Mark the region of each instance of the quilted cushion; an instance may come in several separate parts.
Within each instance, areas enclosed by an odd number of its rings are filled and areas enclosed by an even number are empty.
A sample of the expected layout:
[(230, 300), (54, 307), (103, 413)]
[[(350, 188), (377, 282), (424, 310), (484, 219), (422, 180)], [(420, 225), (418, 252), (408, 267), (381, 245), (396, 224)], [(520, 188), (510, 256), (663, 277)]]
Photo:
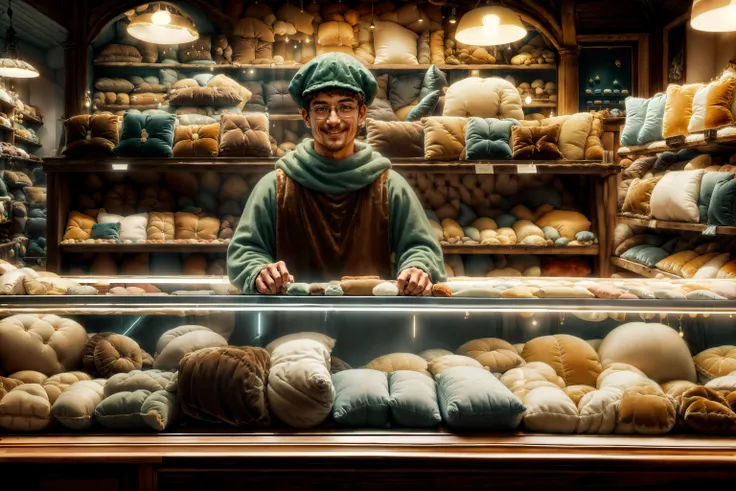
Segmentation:
[(216, 157), (218, 153), (220, 127), (219, 123), (205, 125), (180, 125), (176, 127), (173, 154), (174, 157)]
[(388, 373), (400, 370), (407, 370), (416, 371), (425, 375), (429, 376), (427, 369), (427, 361), (417, 355), (409, 353), (393, 353), (387, 355), (381, 356), (366, 364), (364, 368), (372, 369)]
[(551, 125), (549, 126), (531, 127), (513, 126), (511, 129), (511, 144), (514, 160), (558, 160), (564, 158), (557, 145), (561, 127), (560, 125)]
[(201, 35), (198, 39), (189, 43), (179, 44), (179, 61), (182, 63), (190, 63), (199, 61), (212, 62), (211, 50), (212, 46), (210, 35)]
[(667, 172), (652, 190), (650, 205), (653, 218), (661, 220), (666, 220), (697, 223), (700, 218), (698, 203), (700, 183), (705, 171), (701, 170)]
[(175, 239), (175, 222), (174, 213), (170, 212), (151, 212), (149, 215), (146, 233), (147, 233), (147, 240), (152, 241), (170, 241)]
[(454, 160), (463, 159), (465, 155), (466, 125), (467, 119), (463, 117), (430, 117), (421, 119), (424, 127), (424, 145), (425, 159), (432, 160)]
[(450, 85), (446, 93), (443, 116), (451, 116), (491, 118), (512, 118), (520, 121), (524, 119), (524, 115), (521, 105), (521, 98), (515, 86), (508, 81), (498, 77), (485, 78), (473, 77), (468, 77)]
[(640, 434), (661, 434), (668, 433), (675, 425), (677, 418), (677, 414), (674, 402), (666, 396), (659, 386), (650, 384), (635, 385), (625, 388), (619, 405), (616, 432), (627, 434), (635, 433)]
[(367, 369), (350, 369), (334, 374), (332, 378), (335, 389), (335, 396), (332, 411), (333, 417), (337, 423), (350, 426), (384, 428), (389, 427), (389, 387), (386, 373), (377, 370)]
[(525, 364), (524, 360), (516, 351), (511, 344), (501, 339), (495, 338), (480, 338), (465, 343), (458, 348), (458, 354), (469, 357), (477, 361), (493, 373), (504, 373), (509, 370)]
[(114, 148), (118, 143), (119, 139), (118, 120), (117, 116), (104, 114), (97, 115), (80, 115), (69, 118), (64, 123), (65, 127), (66, 141), (62, 154), (71, 157), (96, 156), (108, 156), (112, 154)]
[(171, 157), (174, 138), (174, 127), (176, 123), (176, 116), (172, 114), (168, 115), (147, 115), (126, 113), (123, 122), (123, 129), (120, 141), (114, 150), (115, 155), (122, 157)]
[(519, 120), (511, 119), (500, 120), (493, 118), (484, 119), (482, 118), (471, 117), (468, 121), (466, 129), (466, 158), (469, 160), (481, 160), (485, 159), (508, 160), (512, 159), (512, 151), (510, 146), (511, 130), (512, 126), (520, 126)]
[(227, 346), (227, 340), (220, 335), (206, 327), (195, 325), (183, 325), (165, 332), (157, 342), (154, 364), (154, 368), (166, 370), (175, 369), (179, 366), (181, 360), (188, 354), (203, 348), (214, 347), (214, 348)]
[(554, 335), (550, 336), (543, 336), (535, 338), (525, 344), (522, 354), (523, 359), (527, 362), (543, 362), (555, 369), (556, 373), (564, 380), (566, 385), (585, 385), (594, 386), (601, 371), (601, 365), (596, 351), (586, 342), (580, 338), (568, 335)]
[(220, 139), (219, 155), (224, 157), (233, 156), (266, 157), (271, 155), (268, 120), (264, 114), (249, 113), (242, 115), (223, 115), (221, 122), (222, 133)]
[(436, 385), (434, 380), (417, 372), (401, 370), (393, 372), (388, 376), (390, 396), (388, 402), (393, 420), (401, 426), (412, 428), (421, 428), (435, 426), (441, 421), (441, 417), (437, 401)]
[(67, 428), (74, 430), (84, 430), (90, 427), (94, 424), (94, 412), (96, 407), (102, 400), (104, 396), (103, 391), (106, 380), (102, 379), (95, 379), (93, 380), (83, 380), (75, 383), (64, 392), (58, 396), (51, 409), (54, 418)]
[(93, 225), (97, 222), (94, 218), (79, 212), (72, 211), (69, 216), (66, 229), (62, 240), (67, 240), (71, 239), (78, 240), (89, 240)]
[(84, 372), (76, 371), (71, 372), (65, 372), (49, 377), (43, 381), (42, 385), (49, 398), (49, 402), (53, 405), (60, 395), (64, 393), (68, 389), (75, 383), (77, 382), (91, 379), (90, 375)]
[(683, 392), (679, 409), (679, 415), (688, 427), (699, 432), (722, 434), (733, 432), (736, 428), (736, 414), (728, 400), (723, 394), (709, 387), (696, 386), (690, 388)]
[(244, 102), (238, 90), (233, 87), (227, 86), (219, 86), (217, 87), (190, 87), (176, 90), (169, 100), (170, 106), (198, 106), (227, 107), (236, 106)]
[(276, 113), (299, 114), (299, 108), (297, 104), (292, 98), (289, 92), (289, 80), (276, 80), (268, 83), (264, 84), (264, 94), (268, 111), (272, 113)]
[(698, 373), (698, 378), (701, 383), (706, 383), (715, 378), (728, 375), (736, 370), (736, 346), (730, 345), (725, 345), (707, 349), (697, 354), (694, 358), (695, 366)]
[(10, 431), (39, 431), (47, 427), (52, 421), (51, 412), (51, 405), (48, 394), (40, 384), (32, 383), (26, 383), (11, 389), (0, 401), (0, 427)]
[(209, 217), (199, 217), (190, 213), (182, 212), (176, 212), (175, 217), (175, 238), (178, 239), (202, 241), (211, 241), (217, 239), (220, 223), (217, 218)]
[(235, 90), (241, 98), (241, 102), (236, 105), (236, 107), (242, 110), (251, 98), (252, 94), (247, 88), (231, 78), (223, 74), (218, 74), (206, 83), (208, 87), (229, 87)]
[(125, 373), (142, 369), (143, 352), (135, 340), (123, 335), (108, 332), (92, 335), (84, 346), (82, 360), (85, 371), (96, 377), (108, 378), (116, 373)]
[(391, 122), (377, 121), (370, 118), (366, 120), (367, 143), (372, 146), (373, 150), (378, 152), (382, 155), (390, 158), (394, 157), (398, 158), (405, 157), (422, 157), (424, 154), (424, 128), (421, 122)]

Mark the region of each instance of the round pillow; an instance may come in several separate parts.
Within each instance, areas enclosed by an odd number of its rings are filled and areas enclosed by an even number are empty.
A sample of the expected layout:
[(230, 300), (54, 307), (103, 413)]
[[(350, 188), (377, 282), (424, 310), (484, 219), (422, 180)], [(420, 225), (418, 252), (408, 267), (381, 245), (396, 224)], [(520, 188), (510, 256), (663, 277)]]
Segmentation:
[(524, 120), (524, 113), (521, 106), (521, 97), (516, 87), (508, 81), (498, 77), (485, 78), (475, 77), (469, 77), (454, 83), (448, 87), (445, 98), (445, 105), (443, 111), (443, 116), (475, 117), (504, 119), (509, 118)]
[(74, 383), (81, 381), (91, 380), (91, 376), (84, 372), (76, 371), (74, 372), (68, 372), (57, 374), (45, 380), (42, 386), (48, 395), (51, 405), (53, 405), (59, 396), (69, 388)]
[(44, 315), (21, 314), (8, 317), (0, 321), (0, 366), (9, 373), (24, 370), (35, 370), (48, 376), (74, 369), (78, 366), (87, 337), (85, 329), (77, 322), (54, 315)]
[(157, 343), (157, 353), (154, 362), (154, 368), (165, 370), (176, 369), (179, 365), (181, 359), (187, 354), (203, 348), (227, 346), (228, 342), (225, 338), (206, 327), (193, 325), (184, 325), (171, 330), (163, 334)]
[(542, 362), (552, 367), (558, 375), (565, 381), (565, 385), (581, 385), (594, 386), (601, 371), (601, 366), (598, 355), (594, 349), (584, 340), (574, 336), (561, 334), (535, 338), (525, 344), (522, 354), (523, 359), (528, 362)]
[(704, 384), (715, 378), (725, 376), (736, 370), (736, 346), (730, 345), (725, 345), (704, 350), (694, 357), (695, 366), (699, 376), (700, 382)]
[(107, 378), (115, 374), (129, 372), (142, 369), (143, 363), (143, 352), (136, 341), (126, 336), (112, 333), (102, 333), (92, 336), (84, 347), (83, 364), (86, 371), (92, 375)]
[(632, 322), (620, 326), (612, 330), (603, 340), (598, 351), (603, 367), (608, 367), (611, 363), (618, 362), (627, 363), (636, 367), (657, 383), (661, 383), (678, 380), (696, 381), (696, 373), (695, 366), (688, 347), (677, 331), (663, 324), (655, 323)]
[(417, 355), (409, 353), (393, 353), (376, 358), (369, 363), (363, 368), (373, 369), (387, 373), (391, 373), (400, 370), (409, 370), (419, 372), (429, 376), (430, 374), (427, 368), (427, 361), (423, 358)]
[(458, 348), (458, 354), (467, 356), (477, 361), (492, 372), (497, 373), (504, 373), (509, 370), (525, 364), (524, 359), (519, 355), (511, 344), (501, 339), (495, 338), (482, 338), (467, 342)]

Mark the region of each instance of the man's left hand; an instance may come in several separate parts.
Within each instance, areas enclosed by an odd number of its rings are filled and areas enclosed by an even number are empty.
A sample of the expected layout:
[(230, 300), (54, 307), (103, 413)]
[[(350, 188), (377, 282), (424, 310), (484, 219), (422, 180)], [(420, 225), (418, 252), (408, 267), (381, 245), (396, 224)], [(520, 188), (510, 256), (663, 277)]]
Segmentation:
[(398, 277), (398, 287), (400, 294), (411, 296), (426, 296), (430, 294), (432, 289), (432, 283), (428, 274), (420, 269), (411, 267), (402, 271)]

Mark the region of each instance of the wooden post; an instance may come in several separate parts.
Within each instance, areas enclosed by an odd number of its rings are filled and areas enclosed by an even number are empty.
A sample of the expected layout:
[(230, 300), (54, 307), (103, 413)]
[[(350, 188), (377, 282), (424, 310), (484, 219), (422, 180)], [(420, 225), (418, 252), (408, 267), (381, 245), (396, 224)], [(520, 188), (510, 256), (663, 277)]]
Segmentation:
[(579, 71), (579, 55), (580, 51), (577, 42), (575, 19), (575, 0), (562, 0), (561, 4), (562, 36), (562, 47), (559, 51), (560, 59), (558, 81), (558, 112), (561, 115), (578, 113), (579, 103), (578, 99)]
[(87, 47), (73, 40), (68, 40), (63, 43), (65, 58), (65, 90), (64, 119), (85, 112), (84, 103), (84, 99), (87, 83)]

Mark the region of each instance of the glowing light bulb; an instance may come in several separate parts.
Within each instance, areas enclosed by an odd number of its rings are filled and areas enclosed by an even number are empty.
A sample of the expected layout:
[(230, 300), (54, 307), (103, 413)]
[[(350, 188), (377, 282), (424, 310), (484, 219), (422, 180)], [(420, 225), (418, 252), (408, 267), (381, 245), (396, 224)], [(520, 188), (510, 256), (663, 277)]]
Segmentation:
[(484, 28), (493, 32), (497, 32), (500, 26), (501, 20), (499, 16), (495, 14), (490, 14), (483, 16), (482, 21)]
[(375, 29), (376, 27), (375, 22), (374, 24), (373, 18), (370, 25), (370, 29)]
[(531, 104), (532, 100), (531, 96), (529, 95), (527, 95), (525, 99), (525, 103), (527, 104)]
[(533, 326), (536, 326), (537, 325), (537, 321), (535, 320), (533, 320), (532, 323)]
[(171, 16), (167, 10), (161, 9), (153, 14), (151, 19), (154, 24), (165, 26), (163, 25), (169, 25), (171, 21)]
[(290, 40), (288, 36), (285, 37), (285, 41), (287, 44)]
[(249, 69), (249, 74), (253, 74), (255, 73), (254, 69)]

